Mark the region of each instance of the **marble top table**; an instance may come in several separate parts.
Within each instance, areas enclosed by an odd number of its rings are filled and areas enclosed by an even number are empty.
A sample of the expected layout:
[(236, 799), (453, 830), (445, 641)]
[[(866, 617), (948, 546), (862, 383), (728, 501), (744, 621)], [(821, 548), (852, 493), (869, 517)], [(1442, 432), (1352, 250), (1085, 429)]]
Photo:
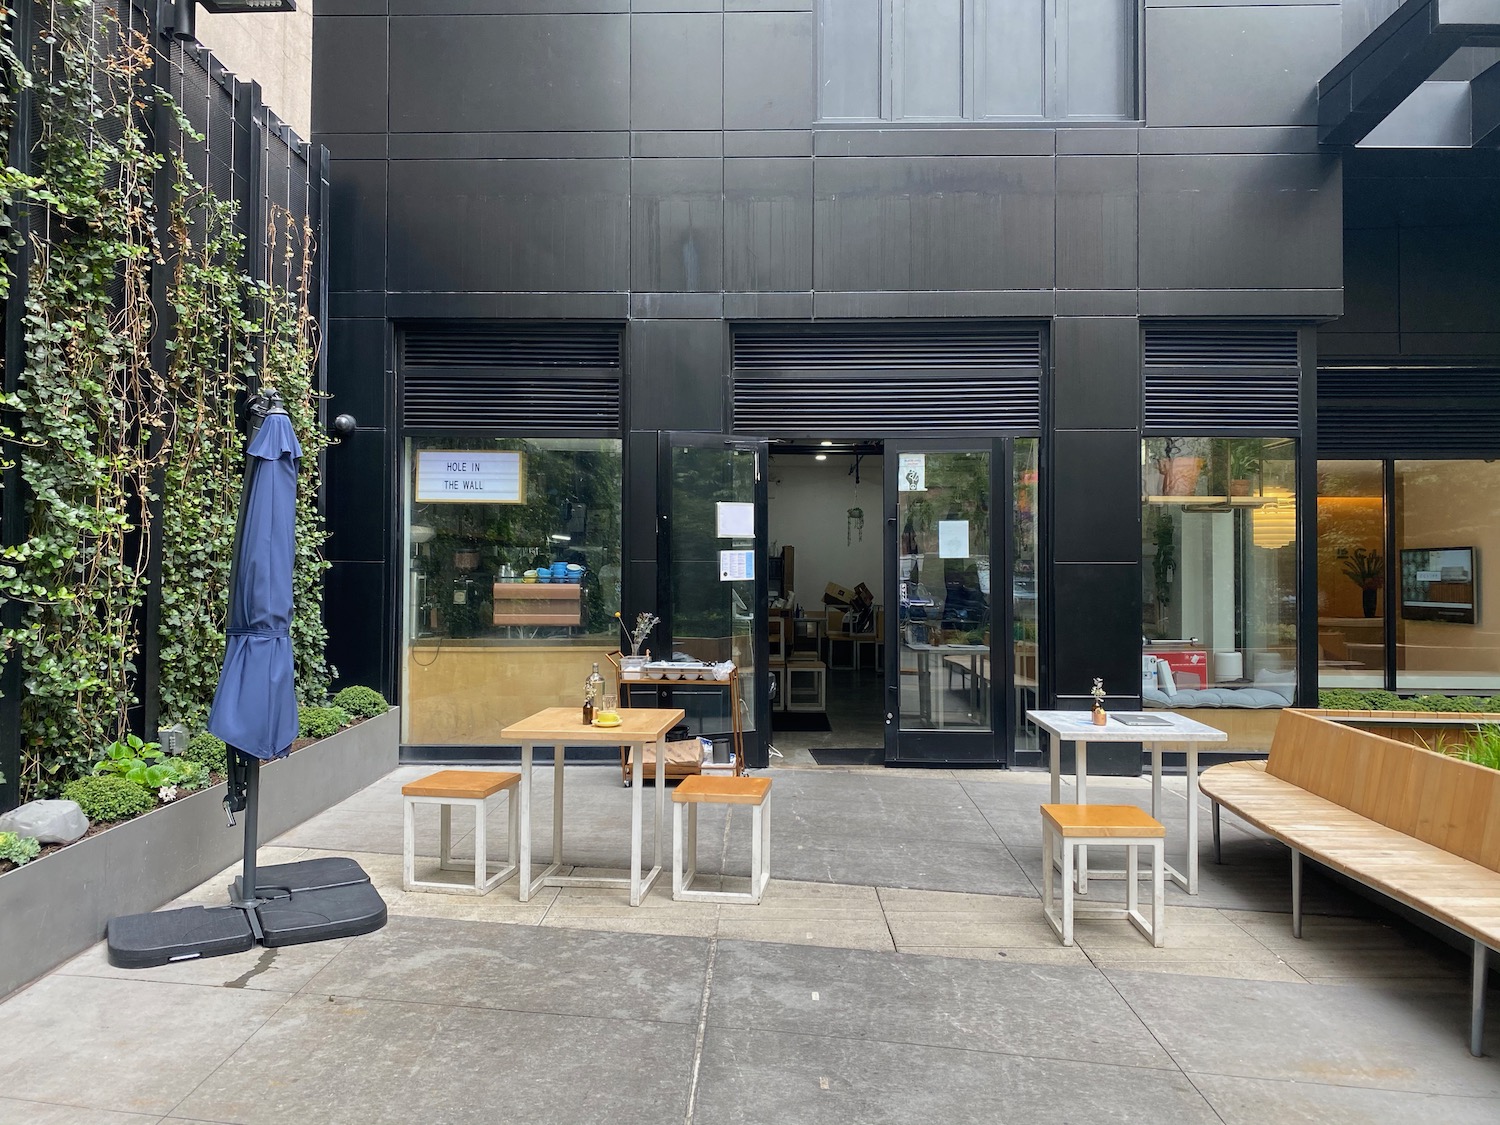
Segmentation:
[[(1152, 762), (1151, 813), (1159, 819), (1163, 748), (1181, 746), (1186, 758), (1187, 794), (1187, 841), (1186, 874), (1168, 864), (1165, 872), (1190, 894), (1198, 894), (1199, 817), (1198, 800), (1198, 752), (1201, 744), (1228, 742), (1226, 732), (1170, 711), (1110, 712), (1106, 725), (1095, 725), (1090, 711), (1027, 710), (1027, 718), (1052, 736), (1049, 757), (1052, 804), (1060, 801), (1060, 764), (1062, 743), (1074, 743), (1076, 803), (1087, 803), (1087, 751), (1089, 743), (1114, 742), (1141, 742), (1150, 751)], [(1080, 893), (1086, 892), (1088, 875), (1086, 852), (1080, 847), (1078, 884)]]

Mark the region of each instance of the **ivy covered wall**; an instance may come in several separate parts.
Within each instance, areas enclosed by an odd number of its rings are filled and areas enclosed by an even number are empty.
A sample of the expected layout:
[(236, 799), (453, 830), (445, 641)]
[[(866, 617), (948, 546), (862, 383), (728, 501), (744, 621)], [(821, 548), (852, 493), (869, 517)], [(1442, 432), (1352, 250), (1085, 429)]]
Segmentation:
[[(322, 433), (317, 313), (322, 262), (316, 242), (321, 161), (259, 106), (259, 89), (221, 73), (207, 53), (152, 34), (143, 11), (80, 0), (59, 0), (48, 8), (7, 16), (5, 41), (21, 47), (0, 59), (7, 99), (0, 105), (9, 158), (1, 185), (11, 251), (3, 279), (8, 337), (4, 390), (4, 539), (0, 549), (0, 642), (10, 675), (0, 681), (0, 807), (56, 793), (66, 781), (88, 772), (110, 741), (172, 720), (202, 726), (223, 656), (230, 558), (244, 461), (244, 399), (249, 391), (275, 389), (285, 401), (306, 454), (300, 490), (294, 643), (300, 697), (321, 704), (329, 683), (321, 600), (323, 522), (317, 499)], [(297, 193), (292, 156), (302, 161), (302, 192)]]

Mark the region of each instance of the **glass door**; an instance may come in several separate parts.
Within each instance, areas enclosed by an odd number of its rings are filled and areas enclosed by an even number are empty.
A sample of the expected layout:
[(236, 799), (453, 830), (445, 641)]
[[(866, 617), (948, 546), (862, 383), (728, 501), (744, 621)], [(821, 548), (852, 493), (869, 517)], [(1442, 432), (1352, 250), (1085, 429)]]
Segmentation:
[(1010, 470), (1007, 442), (886, 443), (887, 570), (887, 653), (886, 761), (894, 764), (1003, 763), (1012, 646), (994, 641), (1008, 637), (1010, 613), (1005, 592), (1010, 565), (1003, 531), (1011, 525)]
[(663, 433), (659, 451), (659, 605), (666, 607), (664, 626), (671, 648), (661, 659), (686, 657), (710, 663), (733, 661), (737, 674), (737, 693), (711, 682), (687, 682), (669, 691), (672, 705), (686, 709), (692, 730), (723, 738), (734, 728), (734, 694), (738, 696), (739, 719), (747, 765), (767, 766), (770, 723), (769, 701), (760, 671), (767, 667), (767, 627), (766, 442), (696, 433)]

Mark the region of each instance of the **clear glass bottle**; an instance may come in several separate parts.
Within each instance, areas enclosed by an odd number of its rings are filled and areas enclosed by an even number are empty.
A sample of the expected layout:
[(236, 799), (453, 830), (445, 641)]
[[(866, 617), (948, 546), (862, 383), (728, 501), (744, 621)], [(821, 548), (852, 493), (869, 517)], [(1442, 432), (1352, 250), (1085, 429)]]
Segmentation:
[(592, 666), (592, 670), (586, 681), (582, 715), (584, 725), (592, 724), (596, 705), (602, 694), (604, 681), (599, 669), (599, 665), (596, 661)]

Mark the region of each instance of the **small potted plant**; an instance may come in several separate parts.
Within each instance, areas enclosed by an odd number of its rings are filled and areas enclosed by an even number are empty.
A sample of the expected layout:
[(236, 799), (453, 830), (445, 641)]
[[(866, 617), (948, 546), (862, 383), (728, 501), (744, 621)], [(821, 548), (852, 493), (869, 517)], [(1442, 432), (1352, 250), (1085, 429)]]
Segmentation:
[(1376, 549), (1354, 548), (1344, 562), (1342, 572), (1361, 589), (1363, 617), (1370, 618), (1375, 617), (1377, 606), (1377, 591), (1382, 588), (1384, 581), (1384, 568), (1382, 555)]
[(1092, 718), (1095, 725), (1104, 726), (1107, 722), (1107, 715), (1104, 709), (1105, 691), (1101, 678), (1095, 677), (1090, 693), (1093, 699)]
[(646, 611), (638, 614), (634, 628), (627, 629), (620, 614), (617, 610), (613, 616), (620, 622), (622, 633), (630, 645), (630, 656), (622, 654), (620, 664), (622, 674), (627, 673), (638, 675), (644, 668), (649, 659), (649, 649), (642, 653), (642, 646), (653, 628), (659, 623), (659, 617)]

